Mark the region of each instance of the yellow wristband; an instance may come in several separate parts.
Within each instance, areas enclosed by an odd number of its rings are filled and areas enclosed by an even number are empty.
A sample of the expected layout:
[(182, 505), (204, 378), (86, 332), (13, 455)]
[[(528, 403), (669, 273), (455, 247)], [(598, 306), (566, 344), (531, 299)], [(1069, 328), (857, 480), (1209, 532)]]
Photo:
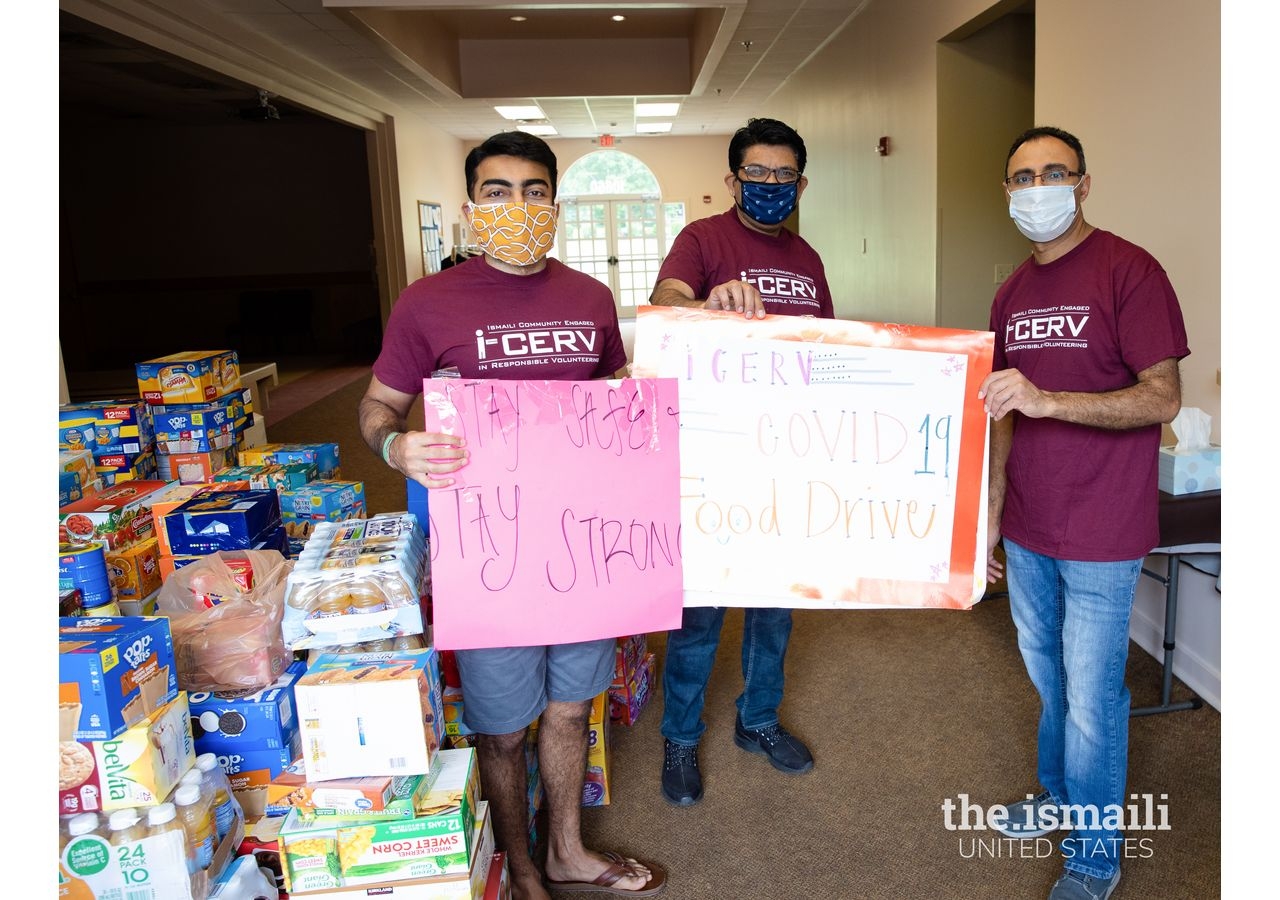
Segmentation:
[(382, 446), (381, 455), (384, 461), (387, 465), (391, 465), (389, 454), (390, 448), (395, 439), (400, 436), (402, 432), (395, 431), (388, 434), (384, 439)]

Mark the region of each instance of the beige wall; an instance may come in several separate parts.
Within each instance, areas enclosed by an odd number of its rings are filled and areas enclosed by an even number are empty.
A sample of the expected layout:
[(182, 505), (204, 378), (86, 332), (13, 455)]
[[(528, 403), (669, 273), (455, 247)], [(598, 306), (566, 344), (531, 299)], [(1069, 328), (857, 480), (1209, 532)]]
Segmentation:
[[(1184, 404), (1203, 408), (1214, 417), (1214, 440), (1220, 433), (1220, 391), (1215, 379), (1220, 363), (1220, 54), (1219, 3), (1154, 0), (1038, 0), (1035, 13), (1043, 21), (1076, 23), (1077, 27), (1036, 30), (1035, 120), (1070, 129), (1082, 138), (1095, 185), (1085, 210), (1090, 221), (1145, 246), (1164, 264), (1181, 299), (1193, 353), (1183, 364)], [(824, 256), (839, 317), (936, 324), (938, 120), (938, 42), (973, 20), (988, 20), (1007, 5), (980, 0), (900, 0), (894, 3), (873, 3), (773, 97), (764, 113), (786, 119), (802, 133), (809, 147), (811, 185), (805, 199), (804, 234)], [(881, 159), (873, 150), (879, 135), (891, 136), (891, 154)]]
[(424, 276), (418, 208), (418, 200), (441, 203), (444, 224), (443, 241), (446, 255), (453, 247), (452, 229), (461, 219), (460, 207), (467, 200), (463, 166), (470, 145), (439, 130), (419, 118), (408, 115), (396, 115), (395, 120), (395, 143), (406, 276), (409, 283)]

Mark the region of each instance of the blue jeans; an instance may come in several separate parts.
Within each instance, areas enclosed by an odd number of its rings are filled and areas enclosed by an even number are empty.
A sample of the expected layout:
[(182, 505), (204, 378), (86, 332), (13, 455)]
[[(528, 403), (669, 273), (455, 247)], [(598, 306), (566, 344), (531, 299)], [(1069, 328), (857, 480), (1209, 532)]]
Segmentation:
[(1118, 864), (1123, 835), (1104, 826), (1108, 806), (1125, 804), (1130, 696), (1125, 681), (1130, 616), (1142, 561), (1092, 562), (1061, 560), (1030, 551), (1005, 538), (1010, 605), (1025, 666), (1043, 704), (1038, 731), (1038, 778), (1059, 805), (1085, 806), (1086, 816), (1072, 809), (1073, 820), (1079, 825), (1062, 844), (1066, 868), (1099, 878), (1111, 878)]
[[(664, 737), (678, 744), (696, 745), (707, 727), (701, 718), (708, 684), (714, 663), (726, 611), (725, 607), (686, 607), (683, 612), (682, 628), (668, 632), (663, 676), (664, 709), (661, 730)], [(784, 659), (792, 628), (791, 609), (747, 608), (745, 614), (742, 653), (743, 691), (735, 703), (744, 727), (751, 729), (777, 724), (784, 684)]]

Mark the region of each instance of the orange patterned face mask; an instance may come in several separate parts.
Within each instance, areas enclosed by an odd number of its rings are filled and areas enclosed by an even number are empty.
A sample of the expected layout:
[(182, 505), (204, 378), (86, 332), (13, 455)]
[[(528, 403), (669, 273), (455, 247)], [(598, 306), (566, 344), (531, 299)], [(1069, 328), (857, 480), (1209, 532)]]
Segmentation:
[(557, 208), (553, 206), (509, 202), (489, 204), (468, 204), (469, 222), (474, 239), (484, 252), (503, 262), (517, 266), (532, 265), (545, 257), (554, 244), (556, 230)]

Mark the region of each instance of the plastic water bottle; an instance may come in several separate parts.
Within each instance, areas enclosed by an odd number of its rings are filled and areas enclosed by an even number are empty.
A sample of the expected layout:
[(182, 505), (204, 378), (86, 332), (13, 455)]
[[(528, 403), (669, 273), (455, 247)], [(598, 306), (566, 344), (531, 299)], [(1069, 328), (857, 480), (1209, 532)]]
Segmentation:
[(180, 848), (179, 856), (182, 860), (189, 875), (196, 871), (196, 863), (191, 846), (186, 837), (186, 832), (182, 821), (178, 818), (176, 806), (171, 802), (164, 802), (148, 810), (147, 815), (148, 838), (168, 834), (177, 834), (178, 840), (174, 842), (176, 848)]
[(239, 804), (232, 791), (226, 774), (219, 763), (216, 754), (209, 752), (196, 756), (196, 766), (202, 774), (202, 791), (207, 788), (212, 797), (212, 806), (218, 844), (232, 830), (236, 816), (240, 809)]
[(215, 845), (215, 831), (209, 806), (202, 794), (200, 784), (184, 781), (178, 788), (174, 796), (175, 803), (195, 859), (195, 868), (202, 871), (208, 869), (212, 862)]
[(127, 808), (113, 811), (109, 818), (109, 829), (108, 842), (114, 846), (122, 846), (141, 839), (145, 837), (147, 832), (145, 824), (141, 818), (137, 808)]

